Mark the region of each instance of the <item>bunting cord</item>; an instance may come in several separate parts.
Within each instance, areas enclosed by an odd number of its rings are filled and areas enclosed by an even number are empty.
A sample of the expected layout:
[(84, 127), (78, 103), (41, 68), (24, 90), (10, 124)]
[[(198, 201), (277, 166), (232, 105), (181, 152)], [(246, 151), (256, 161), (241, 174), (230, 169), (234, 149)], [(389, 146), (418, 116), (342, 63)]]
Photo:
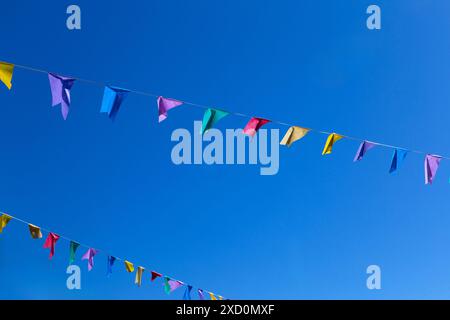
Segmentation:
[[(82, 247), (89, 249), (93, 248), (106, 255), (114, 257), (116, 260), (121, 261), (127, 261), (127, 260), (111, 254), (97, 247), (87, 245), (76, 240), (70, 238), (61, 234), (39, 226), (39, 229), (48, 233), (54, 233), (56, 234), (61, 238), (69, 242), (73, 241), (77, 243)], [(0, 216), (5, 215), (11, 217), (12, 219), (27, 225), (32, 225), (36, 226), (36, 225), (19, 218), (16, 217), (8, 213), (7, 213), (0, 211)], [(162, 277), (166, 277), (170, 279), (171, 280), (178, 281), (184, 285), (190, 285), (193, 287), (200, 289), (200, 287), (192, 286), (191, 284), (185, 283), (185, 282), (172, 277), (165, 274), (163, 274)], [(214, 296), (221, 297), (224, 299), (226, 299), (225, 297), (216, 294), (207, 290), (201, 289), (204, 292), (213, 294)], [(146, 270), (156, 271), (153, 269), (151, 269), (144, 267), (145, 271)]]
[[(367, 141), (379, 146), (391, 149), (397, 149), (413, 153), (424, 155), (431, 154), (423, 151), (405, 148), (378, 142), (365, 140), (360, 138), (342, 134), (339, 134), (346, 139), (360, 142)], [(72, 76), (68, 76), (78, 81), (102, 87), (106, 86), (108, 84), (100, 82), (87, 79), (80, 78)], [(15, 67), (30, 71), (48, 74), (50, 71), (45, 70), (23, 65), (18, 64), (14, 64)], [(157, 97), (162, 96), (153, 93), (130, 89), (124, 88), (130, 92), (135, 94), (140, 95), (157, 98)], [(178, 99), (176, 99), (183, 103), (183, 104), (198, 108), (205, 109), (213, 108), (207, 106)], [(253, 116), (241, 113), (228, 111), (228, 110), (215, 107), (228, 113), (232, 115), (247, 118), (252, 118)], [(313, 132), (328, 135), (332, 134), (332, 132), (310, 128), (305, 128)], [(281, 121), (276, 120), (269, 120), (273, 123), (289, 127), (295, 126)], [(433, 154), (443, 159), (450, 160), (450, 156), (444, 156)]]

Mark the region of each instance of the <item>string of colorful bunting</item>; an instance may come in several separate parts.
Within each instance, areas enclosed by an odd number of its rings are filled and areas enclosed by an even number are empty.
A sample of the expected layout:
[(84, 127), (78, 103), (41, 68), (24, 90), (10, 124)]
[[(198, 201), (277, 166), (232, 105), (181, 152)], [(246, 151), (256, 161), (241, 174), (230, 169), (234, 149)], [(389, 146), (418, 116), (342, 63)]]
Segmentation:
[(280, 121), (276, 121), (223, 110), (189, 102), (168, 98), (156, 94), (106, 85), (95, 81), (72, 77), (66, 77), (47, 71), (27, 66), (14, 64), (6, 62), (0, 62), (0, 79), (8, 89), (12, 89), (12, 80), (15, 67), (47, 74), (49, 79), (52, 98), (52, 106), (61, 105), (61, 111), (64, 121), (68, 115), (71, 101), (70, 96), (70, 91), (75, 81), (79, 81), (104, 87), (104, 93), (100, 113), (107, 113), (111, 120), (115, 119), (120, 108), (128, 93), (133, 93), (157, 98), (158, 116), (158, 121), (161, 122), (168, 118), (168, 111), (182, 105), (188, 105), (205, 109), (202, 127), (202, 134), (213, 127), (216, 123), (226, 116), (233, 115), (250, 118), (243, 131), (247, 135), (254, 136), (261, 127), (270, 122), (289, 127), (280, 144), (290, 147), (295, 142), (301, 139), (311, 131), (328, 135), (322, 154), (330, 154), (335, 143), (343, 138), (361, 142), (353, 161), (362, 160), (367, 151), (377, 146), (393, 149), (389, 173), (396, 172), (408, 153), (413, 153), (425, 155), (424, 162), (424, 168), (425, 184), (432, 184), (442, 159), (450, 160), (450, 157), (443, 156), (405, 148), (362, 139), (346, 135), (292, 125)]
[[(134, 263), (103, 251), (81, 243), (72, 239), (40, 227), (6, 213), (0, 212), (0, 235), (11, 220), (14, 220), (27, 225), (32, 239), (42, 239), (43, 235), (42, 230), (48, 233), (42, 248), (49, 249), (49, 260), (55, 255), (56, 245), (59, 239), (63, 239), (69, 242), (69, 264), (73, 264), (76, 259), (76, 253), (79, 247), (84, 247), (88, 250), (82, 255), (81, 260), (87, 260), (87, 267), (90, 272), (94, 267), (94, 257), (101, 252), (105, 254), (107, 258), (107, 266), (106, 275), (109, 277), (112, 273), (113, 267), (116, 261), (123, 261), (125, 269), (129, 274), (135, 272)], [(153, 270), (150, 271), (151, 280), (149, 281), (154, 282), (158, 277), (162, 279), (165, 293), (170, 294), (178, 288), (185, 287), (183, 298), (185, 300), (192, 300), (191, 292), (194, 287), (191, 285)], [(224, 300), (224, 297), (209, 291), (198, 288), (197, 291), (198, 299), (205, 300), (205, 294), (207, 294), (211, 300)], [(151, 270), (139, 265), (136, 270), (134, 283), (139, 287), (142, 285), (143, 275), (145, 270)]]

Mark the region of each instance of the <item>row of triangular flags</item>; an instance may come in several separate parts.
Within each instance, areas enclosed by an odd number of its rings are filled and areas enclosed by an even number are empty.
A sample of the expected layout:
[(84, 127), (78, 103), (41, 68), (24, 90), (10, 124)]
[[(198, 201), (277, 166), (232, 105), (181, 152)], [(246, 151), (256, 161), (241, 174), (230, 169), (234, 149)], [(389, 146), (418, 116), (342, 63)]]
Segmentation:
[[(159, 278), (163, 280), (164, 291), (169, 294), (181, 287), (186, 287), (182, 298), (185, 300), (191, 300), (192, 298), (191, 294), (193, 289), (193, 286), (167, 276), (155, 271), (150, 271), (151, 278), (150, 281), (152, 282)], [(57, 242), (60, 238), (66, 239), (69, 243), (69, 264), (73, 264), (76, 259), (76, 253), (79, 247), (81, 246), (79, 242), (75, 241), (52, 232), (49, 232), (43, 244), (43, 248), (49, 249), (49, 260), (55, 255), (55, 250)], [(127, 260), (123, 260), (125, 270), (129, 273), (135, 272), (135, 278), (134, 283), (140, 287), (142, 283), (145, 268), (141, 266), (135, 267), (133, 263)], [(89, 272), (94, 268), (94, 258), (100, 251), (94, 248), (88, 247), (86, 252), (82, 255), (81, 260), (87, 260), (87, 266)], [(224, 298), (220, 295), (198, 288), (197, 291), (198, 299), (205, 300), (207, 295), (212, 300), (224, 300)], [(31, 239), (42, 239), (43, 237), (42, 228), (27, 222)], [(10, 215), (5, 213), (0, 213), (0, 234), (12, 219), (24, 223), (22, 220), (17, 219)], [(113, 273), (113, 267), (116, 261), (121, 259), (107, 253), (107, 266), (106, 275), (109, 276)]]
[[(48, 73), (52, 98), (52, 106), (61, 105), (62, 118), (67, 119), (71, 102), (70, 95), (70, 91), (76, 79), (62, 76), (52, 73)], [(110, 119), (115, 120), (122, 103), (130, 91), (126, 89), (105, 85), (103, 99), (100, 111), (102, 113), (107, 113)], [(439, 166), (442, 157), (437, 155), (426, 154), (424, 164), (425, 184), (431, 184), (433, 181)], [(204, 114), (202, 126), (202, 134), (213, 127), (215, 124), (230, 113), (226, 111), (212, 108), (207, 108)], [(184, 104), (184, 102), (160, 96), (157, 97), (158, 117), (160, 123), (168, 118), (168, 111)], [(295, 126), (290, 126), (280, 144), (289, 146), (296, 141), (304, 137), (311, 129)], [(14, 64), (4, 62), (0, 62), (0, 79), (10, 90), (12, 86), (12, 80), (14, 68)], [(270, 120), (256, 117), (252, 117), (245, 126), (243, 132), (248, 135), (254, 136), (259, 129), (264, 125), (272, 121)], [(402, 148), (394, 148), (391, 164), (389, 172), (391, 173), (397, 170), (409, 151)], [(328, 137), (322, 153), (323, 155), (331, 153), (334, 143), (345, 137), (336, 133), (331, 133)], [(355, 161), (361, 160), (367, 151), (377, 145), (382, 145), (374, 142), (363, 141), (360, 146), (355, 157)]]

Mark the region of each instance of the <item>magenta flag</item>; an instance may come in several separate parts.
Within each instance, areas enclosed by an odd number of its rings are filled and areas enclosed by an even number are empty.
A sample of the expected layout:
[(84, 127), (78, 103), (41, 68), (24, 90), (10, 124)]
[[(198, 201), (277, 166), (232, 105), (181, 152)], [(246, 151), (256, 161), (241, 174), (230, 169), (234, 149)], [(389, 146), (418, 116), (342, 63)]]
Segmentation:
[(266, 119), (253, 117), (254, 118), (251, 118), (245, 127), (243, 131), (244, 133), (253, 137), (260, 128), (264, 125), (270, 122), (271, 121)]
[(94, 257), (98, 252), (98, 250), (91, 248), (89, 249), (88, 249), (86, 253), (82, 256), (82, 260), (88, 260), (88, 271), (91, 271), (94, 265)]
[(60, 236), (54, 233), (49, 233), (47, 237), (43, 246), (45, 248), (50, 248), (50, 253), (49, 258), (50, 260), (53, 256), (55, 251), (55, 246), (57, 241), (60, 237)]
[(66, 120), (68, 115), (71, 100), (70, 95), (70, 91), (76, 79), (60, 76), (52, 73), (48, 73), (50, 85), (52, 96), (52, 106), (56, 106), (61, 104), (61, 112), (64, 120)]
[(168, 111), (183, 104), (183, 102), (177, 100), (166, 98), (159, 96), (157, 100), (158, 109), (159, 115), (159, 122), (161, 122), (165, 120), (168, 116)]
[(355, 162), (361, 160), (364, 156), (366, 152), (375, 146), (375, 144), (371, 142), (367, 141), (363, 141), (360, 145), (358, 150), (355, 156), (354, 161)]
[(440, 156), (432, 155), (427, 154), (425, 158), (425, 164), (424, 162), (425, 168), (425, 184), (432, 184), (433, 181), (439, 166), (440, 162), (442, 158)]

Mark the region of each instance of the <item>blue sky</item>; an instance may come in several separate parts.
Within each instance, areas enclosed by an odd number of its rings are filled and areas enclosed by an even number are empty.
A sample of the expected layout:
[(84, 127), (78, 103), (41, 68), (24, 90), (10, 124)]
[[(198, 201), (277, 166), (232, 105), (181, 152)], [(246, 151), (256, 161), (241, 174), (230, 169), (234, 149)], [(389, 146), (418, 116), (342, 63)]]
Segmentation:
[[(321, 156), (325, 135), (313, 134), (289, 148), (280, 148), (280, 170), (276, 176), (260, 176), (257, 166), (175, 166), (170, 160), (172, 130), (185, 127), (192, 131), (193, 121), (202, 119), (202, 110), (187, 107), (172, 111), (166, 121), (158, 125), (154, 98), (130, 94), (114, 123), (99, 112), (103, 88), (76, 82), (72, 91), (72, 105), (68, 120), (63, 122), (59, 108), (50, 108), (51, 98), (46, 75), (17, 69), (12, 91), (0, 87), (0, 118), (2, 155), (0, 159), (0, 209), (41, 226), (200, 287), (234, 299), (311, 299), (450, 298), (449, 209), (448, 200), (450, 167), (448, 161), (443, 161), (432, 187), (423, 184), (423, 156), (410, 154), (397, 174), (388, 175), (391, 151), (380, 147), (370, 151), (362, 162), (352, 163), (358, 142), (341, 140), (330, 156)], [(442, 1), (206, 1), (151, 1), (119, 1), (75, 1), (82, 9), (82, 31), (68, 31), (65, 26), (67, 2), (10, 1), (2, 5), (0, 16), (0, 60), (11, 62), (226, 109), (443, 155), (450, 155), (448, 125), (450, 97), (449, 3)], [(82, 290), (66, 290), (68, 242), (59, 241), (52, 262), (41, 242), (30, 239), (26, 226), (12, 221), (0, 236), (0, 298), (56, 299), (157, 299), (182, 298), (182, 289), (166, 296), (160, 283), (150, 283), (147, 274), (140, 289), (119, 264), (110, 278), (106, 278), (106, 255), (96, 255), (94, 270), (88, 273), (82, 262)], [(374, 3), (382, 8), (382, 30), (369, 32), (365, 24), (367, 6)], [(382, 268), (382, 291), (367, 290), (365, 268), (374, 263)], [(218, 124), (219, 129), (244, 127), (246, 119), (231, 116)], [(270, 123), (267, 128), (287, 129)]]

